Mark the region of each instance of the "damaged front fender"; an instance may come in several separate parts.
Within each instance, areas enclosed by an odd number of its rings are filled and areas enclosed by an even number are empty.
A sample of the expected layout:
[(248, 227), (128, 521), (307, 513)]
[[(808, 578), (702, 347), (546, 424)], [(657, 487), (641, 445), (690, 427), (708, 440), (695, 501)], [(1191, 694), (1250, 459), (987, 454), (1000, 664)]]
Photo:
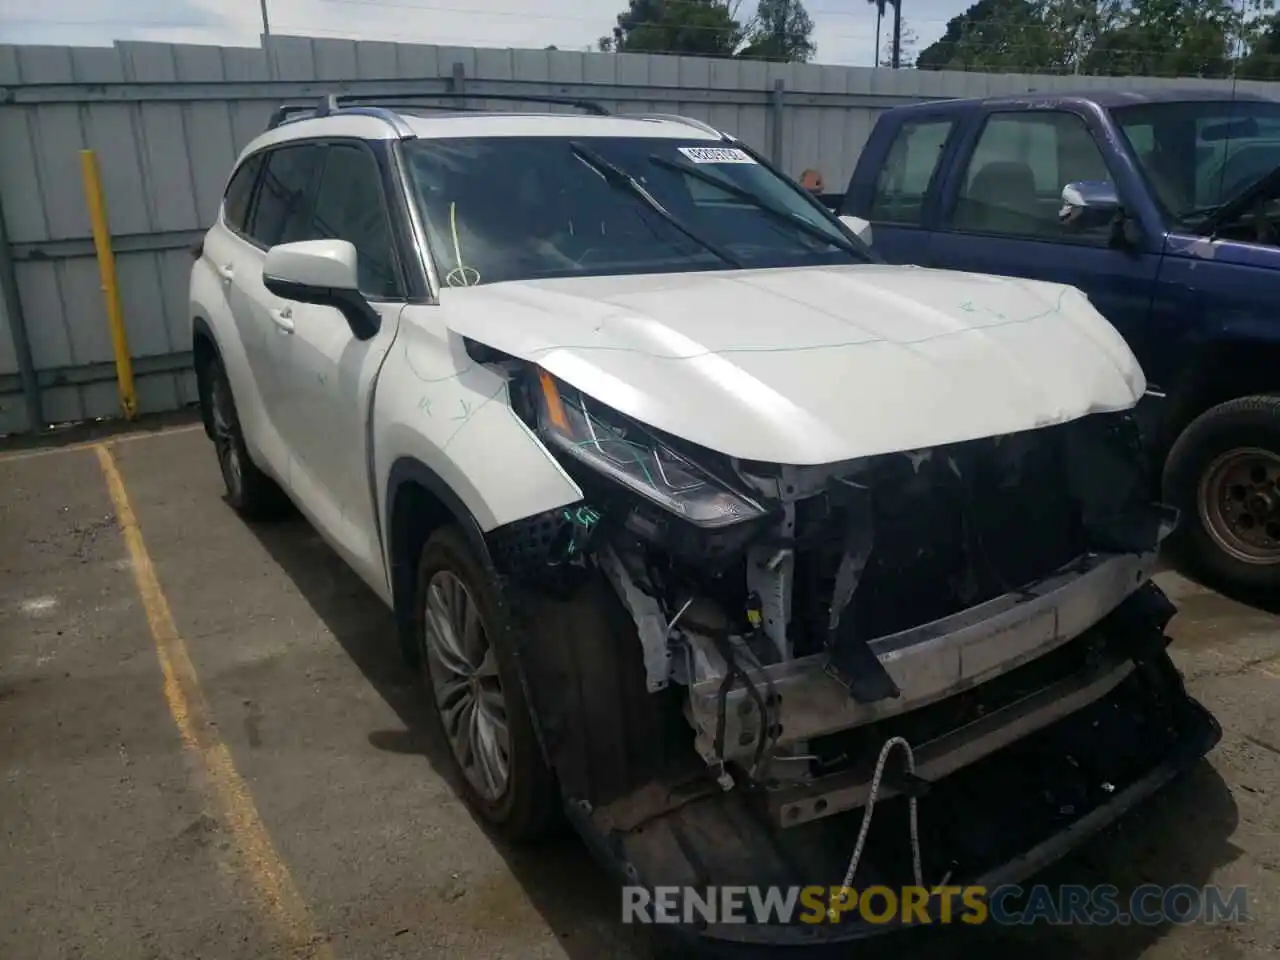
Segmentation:
[[(1216, 741), (1216, 725), (1186, 694), (1163, 648), (1168, 606), (1149, 579), (1177, 513), (1151, 500), (1139, 440), (1129, 413), (1100, 415), (1041, 430), (816, 467), (745, 462), (706, 453), (599, 409), (528, 367), (517, 373), (512, 404), (583, 492), (581, 500), (490, 530), (485, 537), (513, 607), (528, 698), (571, 813), (602, 854), (642, 884), (794, 882), (838, 884), (860, 810), (918, 800), (938, 818), (928, 874), (988, 878), (1049, 861), (1136, 802)], [(989, 843), (952, 832), (955, 821), (972, 818), (989, 833), (1034, 806), (1025, 829)], [(914, 776), (879, 769), (876, 760), (887, 740), (900, 739), (914, 747)], [(861, 884), (893, 880), (906, 861), (873, 845)], [(706, 931), (710, 935), (762, 943), (805, 941), (795, 930)], [(1005, 794), (980, 800), (988, 779), (1006, 784)], [(878, 931), (822, 931), (836, 939)]]

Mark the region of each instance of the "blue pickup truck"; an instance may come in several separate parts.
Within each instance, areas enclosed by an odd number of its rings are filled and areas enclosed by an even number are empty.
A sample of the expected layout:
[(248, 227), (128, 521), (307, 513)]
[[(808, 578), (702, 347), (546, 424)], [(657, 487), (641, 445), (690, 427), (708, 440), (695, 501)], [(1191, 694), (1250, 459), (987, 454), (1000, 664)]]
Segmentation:
[(1036, 93), (998, 98), (936, 101), (895, 108), (879, 116), (838, 212), (867, 222), (864, 235), (885, 261), (1047, 280), (1078, 286), (1125, 337), (1148, 375), (1149, 394), (1143, 405), (1143, 430), (1157, 460), (1165, 500), (1181, 508), (1182, 520), (1173, 545), (1181, 561), (1203, 578), (1238, 595), (1280, 598), (1280, 103), (1251, 94), (1202, 91), (1122, 92), (1101, 90), (1079, 95)]

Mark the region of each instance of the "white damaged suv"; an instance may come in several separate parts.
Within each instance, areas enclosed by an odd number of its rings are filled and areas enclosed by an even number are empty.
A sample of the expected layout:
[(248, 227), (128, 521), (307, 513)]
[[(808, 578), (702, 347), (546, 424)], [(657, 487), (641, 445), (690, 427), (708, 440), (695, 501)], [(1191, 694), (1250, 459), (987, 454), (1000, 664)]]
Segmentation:
[[(291, 502), (396, 614), (405, 653), (420, 670), (471, 807), (511, 838), (535, 837), (563, 812), (627, 882), (644, 886), (996, 883), (1021, 879), (1093, 834), (1210, 749), (1221, 732), (1186, 692), (1165, 651), (1170, 605), (1148, 577), (1177, 514), (1151, 500), (1131, 411), (1146, 390), (1143, 374), (1123, 340), (1074, 287), (882, 264), (850, 228), (744, 144), (699, 122), (669, 116), (508, 113), (441, 111), (438, 98), (336, 98), (282, 109), (235, 164), (219, 218), (195, 253), (189, 300), (202, 410), (234, 508), (256, 517)], [(821, 926), (728, 922), (711, 914), (688, 924), (693, 935), (772, 944), (827, 942), (879, 931), (852, 919)]]

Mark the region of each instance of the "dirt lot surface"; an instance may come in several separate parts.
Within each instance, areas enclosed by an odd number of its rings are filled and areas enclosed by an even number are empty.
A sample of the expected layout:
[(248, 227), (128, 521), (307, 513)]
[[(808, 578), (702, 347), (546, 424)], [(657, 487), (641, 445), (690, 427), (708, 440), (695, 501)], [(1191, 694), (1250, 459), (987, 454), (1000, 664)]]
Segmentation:
[[(642, 930), (621, 926), (617, 891), (572, 836), (535, 851), (513, 852), (491, 841), (456, 798), (427, 736), (423, 695), (398, 659), (390, 616), (301, 520), (250, 528), (225, 506), (211, 448), (200, 431), (190, 428), (57, 450), (0, 453), (0, 883), (0, 958), (420, 958), (648, 958), (660, 950)], [(1207, 762), (1043, 878), (1051, 882), (1247, 885), (1251, 917), (1239, 925), (950, 931), (913, 940), (913, 957), (1141, 958), (1149, 960), (1274, 957), (1280, 944), (1280, 619), (1226, 600), (1167, 572), (1159, 578), (1181, 608), (1173, 624), (1176, 657), (1194, 693), (1219, 717), (1226, 735)], [(900, 944), (858, 956), (901, 956)]]

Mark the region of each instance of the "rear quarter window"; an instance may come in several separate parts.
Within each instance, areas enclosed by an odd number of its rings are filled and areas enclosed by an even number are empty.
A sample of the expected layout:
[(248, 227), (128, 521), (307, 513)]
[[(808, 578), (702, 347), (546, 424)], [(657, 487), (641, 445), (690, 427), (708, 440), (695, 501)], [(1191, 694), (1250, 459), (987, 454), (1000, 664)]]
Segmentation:
[(262, 161), (262, 154), (256, 154), (244, 161), (231, 178), (225, 193), (223, 203), (223, 214), (226, 224), (238, 233), (245, 233), (250, 205)]

